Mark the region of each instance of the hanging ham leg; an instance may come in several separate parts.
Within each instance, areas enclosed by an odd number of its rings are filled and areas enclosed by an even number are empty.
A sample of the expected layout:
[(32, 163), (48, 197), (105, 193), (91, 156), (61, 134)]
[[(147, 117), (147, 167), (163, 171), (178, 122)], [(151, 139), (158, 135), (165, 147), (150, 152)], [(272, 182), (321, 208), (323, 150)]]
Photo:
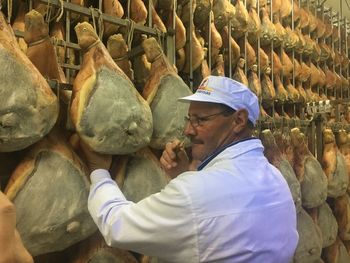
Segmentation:
[(266, 9), (267, 8), (261, 8), (260, 12), (261, 14), (261, 30), (260, 35), (261, 45), (269, 45), (276, 35), (276, 29), (274, 25), (270, 20), (269, 15)]
[(248, 8), (249, 17), (248, 24), (247, 32), (248, 30), (248, 38), (249, 42), (253, 44), (257, 42), (257, 40), (259, 37), (261, 26), (261, 22), (256, 10), (256, 4), (254, 3), (255, 4), (251, 3), (253, 4)]
[(297, 230), (299, 234), (299, 241), (294, 255), (293, 262), (298, 263), (302, 263), (321, 262), (322, 242), (321, 230), (314, 222), (303, 208), (297, 215)]
[(326, 200), (327, 194), (327, 178), (322, 169), (321, 165), (309, 150), (307, 144), (305, 140), (305, 135), (302, 134), (298, 128), (293, 128), (291, 131), (291, 139), (294, 150), (294, 170), (297, 177), (301, 185), (301, 189), (302, 201), (303, 206), (307, 208), (312, 208), (320, 205)]
[(128, 46), (127, 46), (123, 37), (121, 34), (116, 34), (118, 35), (113, 35), (108, 39), (107, 43), (107, 47), (108, 51), (115, 62), (123, 71), (129, 78), (132, 82), (134, 79), (134, 73), (131, 67), (131, 63), (128, 58)]
[(105, 242), (103, 238), (99, 232), (97, 232), (90, 237), (79, 244), (78, 248), (72, 257), (71, 263), (83, 263), (104, 262), (108, 262), (129, 263), (136, 263), (138, 262), (134, 256), (130, 252), (113, 247), (109, 247)]
[(262, 90), (262, 96), (263, 104), (270, 107), (276, 97), (276, 93), (269, 75), (271, 73), (271, 69), (269, 68), (270, 67), (266, 68), (265, 72), (262, 76), (261, 84)]
[(261, 133), (260, 137), (264, 146), (264, 154), (271, 164), (278, 168), (287, 182), (291, 192), (297, 212), (301, 211), (301, 199), (300, 184), (296, 177), (296, 176), (290, 163), (286, 159), (278, 147), (275, 140), (271, 130), (266, 129)]
[[(201, 64), (204, 58), (204, 52), (203, 47), (199, 41), (197, 37), (193, 25), (192, 30), (193, 31), (188, 33), (191, 34), (192, 41), (192, 45), (189, 41), (189, 36), (185, 47), (186, 57), (185, 66), (184, 64), (183, 72), (188, 73), (189, 73), (191, 68), (193, 72), (195, 70), (201, 65)], [(191, 64), (190, 58), (191, 54), (190, 53), (190, 49), (192, 49), (192, 62)]]
[(5, 65), (0, 72), (0, 78), (2, 81), (0, 84), (0, 91), (2, 100), (0, 104), (0, 151), (4, 152), (20, 150), (36, 142), (49, 132), (55, 123), (58, 115), (58, 105), (56, 96), (53, 93), (45, 80), (40, 73), (20, 49), (14, 36), (12, 29), (8, 26), (2, 13), (0, 11), (0, 64)]
[(234, 79), (242, 83), (248, 87), (248, 80), (246, 76), (245, 77), (244, 68), (245, 60), (242, 58), (240, 58), (238, 64), (234, 73), (233, 78)]
[[(26, 3), (19, 1), (18, 3), (19, 5), (17, 15), (12, 25), (12, 27), (14, 31), (17, 30), (21, 32), (24, 32), (25, 30), (25, 23), (24, 18), (26, 11)], [(27, 45), (24, 40), (23, 38), (18, 37), (17, 40), (20, 48), (25, 54), (27, 50)]]
[(288, 94), (288, 98), (293, 102), (296, 103), (300, 101), (300, 95), (298, 91), (293, 85), (290, 80), (291, 79), (287, 79), (285, 83), (285, 87)]
[(14, 205), (0, 190), (0, 230), (1, 228), (0, 237), (0, 245), (1, 257), (0, 261), (6, 263), (4, 262), (25, 263), (32, 263), (34, 262), (31, 256), (23, 245), (21, 238), (16, 228), (16, 210)]
[(53, 45), (50, 40), (49, 33), (48, 25), (44, 21), (43, 16), (38, 12), (33, 9), (25, 15), (25, 30), (24, 39), (28, 45), (27, 56), (45, 78), (53, 79), (57, 80), (61, 83), (65, 83), (66, 81), (62, 68), (59, 66), (55, 50)]
[(85, 22), (78, 24), (75, 28), (78, 38), (78, 42), (82, 50), (85, 51), (81, 68), (74, 81), (72, 101), (70, 111), (73, 123), (79, 135), (85, 143), (89, 145), (92, 149), (98, 152), (112, 154), (122, 154), (134, 152), (148, 144), (152, 133), (152, 115), (149, 106), (139, 94), (130, 80), (120, 68), (115, 63), (104, 46), (98, 38), (91, 25)]
[(27, 153), (25, 157), (15, 170), (5, 190), (6, 194), (15, 205), (17, 214), (17, 228), (22, 237), (23, 242), (29, 251), (33, 256), (39, 255), (55, 251), (60, 251), (89, 236), (96, 231), (96, 226), (89, 215), (87, 204), (89, 185), (87, 174), (87, 169), (79, 158), (68, 145), (65, 139), (61, 137), (62, 131), (54, 131), (39, 142)]
[(180, 138), (184, 139), (183, 131), (184, 123), (184, 117), (187, 113), (188, 107), (185, 103), (178, 103), (177, 99), (188, 95), (192, 93), (185, 83), (183, 81), (177, 74), (173, 66), (169, 63), (157, 41), (153, 38), (149, 38), (142, 43), (144, 49), (148, 60), (152, 65), (149, 77), (142, 94), (150, 105), (153, 116), (153, 134), (150, 146), (157, 149), (163, 149), (166, 143), (176, 138)]
[(286, 101), (288, 97), (288, 94), (282, 83), (279, 75), (277, 73), (274, 77), (275, 83), (276, 95), (276, 99), (282, 102)]
[(236, 66), (240, 57), (240, 48), (238, 44), (236, 42), (230, 35), (228, 31), (228, 27), (226, 25), (220, 32), (222, 38), (224, 50), (223, 52), (225, 64), (227, 68), (230, 60), (229, 57), (229, 45), (231, 45), (231, 65), (233, 70)]
[(130, 18), (136, 23), (142, 25), (144, 25), (146, 22), (147, 17), (148, 13), (144, 3), (142, 0), (131, 0), (130, 5)]
[(215, 64), (214, 69), (213, 69), (211, 74), (217, 76), (225, 76), (225, 67), (224, 63), (223, 56), (222, 54), (219, 54), (216, 60)]
[(327, 128), (323, 130), (323, 149), (322, 164), (324, 172), (328, 179), (328, 196), (334, 198), (345, 194), (349, 183), (348, 172), (344, 158), (339, 151), (336, 145), (335, 141), (335, 137), (331, 129)]
[(340, 196), (334, 200), (334, 205), (333, 212), (335, 216), (338, 223), (339, 230), (338, 233), (341, 239), (344, 240), (350, 240), (350, 198), (348, 194), (343, 194), (345, 195)]
[[(336, 137), (339, 150), (344, 157), (347, 167), (348, 174), (349, 180), (350, 182), (350, 135), (349, 137), (345, 130), (340, 130)], [(347, 188), (347, 192), (350, 193), (350, 183), (349, 183)]]
[(262, 90), (260, 80), (257, 74), (257, 65), (256, 65), (252, 67), (252, 69), (249, 74), (248, 79), (248, 87), (256, 94), (258, 98), (260, 98), (262, 94)]
[[(106, 14), (120, 18), (124, 15), (124, 11), (122, 6), (118, 0), (106, 0), (104, 1), (103, 2), (103, 12)], [(104, 22), (104, 37), (108, 38), (110, 36), (117, 33), (119, 26), (115, 24), (107, 23), (109, 22)]]
[(235, 39), (242, 37), (247, 32), (248, 28), (249, 15), (247, 10), (243, 1), (239, 0), (235, 0), (235, 10), (236, 10), (234, 19), (238, 22), (237, 23), (233, 23), (232, 30), (232, 34)]

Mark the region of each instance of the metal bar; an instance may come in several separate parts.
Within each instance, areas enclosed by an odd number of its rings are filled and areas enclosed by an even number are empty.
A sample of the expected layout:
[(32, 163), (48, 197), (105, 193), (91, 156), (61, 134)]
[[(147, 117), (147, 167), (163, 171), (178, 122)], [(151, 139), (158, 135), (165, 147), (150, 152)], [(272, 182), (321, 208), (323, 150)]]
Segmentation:
[[(68, 9), (66, 12), (66, 23), (65, 30), (66, 28), (65, 37), (65, 42), (70, 43), (70, 12)], [(67, 67), (66, 66), (65, 75), (66, 79), (69, 83), (70, 79), (70, 75), (71, 73), (69, 68)], [(63, 62), (69, 62), (70, 56), (69, 49), (65, 48), (65, 61)], [(74, 44), (79, 48), (80, 49), (79, 45)], [(58, 43), (64, 42), (60, 40)], [(68, 4), (70, 0), (67, 0), (67, 2)]]
[(189, 56), (190, 62), (189, 66), (190, 80), (190, 89), (193, 90), (193, 70), (192, 66), (193, 60), (193, 55), (192, 44), (193, 40), (192, 35), (192, 31), (194, 30), (193, 17), (193, 0), (190, 0), (190, 16), (189, 21), (190, 19), (189, 31), (190, 29), (189, 36), (189, 49), (190, 53)]
[[(102, 15), (99, 14), (96, 10), (92, 10), (86, 7), (84, 7), (77, 5), (64, 1), (63, 2), (63, 8), (66, 10), (73, 12), (73, 13), (82, 14), (89, 17), (92, 15), (97, 18), (102, 17), (103, 21), (118, 25), (127, 27), (129, 25), (127, 20), (126, 20), (113, 16), (102, 13)], [(152, 36), (158, 36), (159, 34), (156, 29), (144, 26), (137, 24), (135, 24), (135, 31), (140, 31), (140, 32), (148, 34)], [(49, 3), (54, 6), (58, 7), (62, 6), (61, 5), (59, 0), (38, 0), (44, 3)], [(160, 32), (160, 34), (164, 34), (162, 33)]]
[(64, 63), (60, 63), (60, 66), (67, 69), (68, 71), (69, 69), (76, 70), (80, 70), (80, 66), (71, 64)]
[(211, 59), (212, 53), (212, 39), (211, 22), (213, 18), (212, 15), (212, 6), (210, 6), (209, 18), (208, 27), (208, 50), (207, 57), (209, 70), (211, 73), (212, 69), (212, 57)]
[(148, 11), (148, 22), (147, 20), (148, 27), (152, 28), (150, 27), (154, 26), (152, 25), (153, 21), (152, 16), (152, 7), (153, 5), (152, 0), (148, 0), (148, 7), (147, 5)]
[[(247, 76), (248, 69), (247, 60), (247, 36), (248, 32), (246, 31), (244, 35), (244, 51), (245, 67), (245, 76)], [(244, 4), (246, 9), (247, 9), (247, 2), (248, 1), (244, 0)]]
[(231, 24), (231, 20), (229, 20), (228, 23), (228, 47), (229, 63), (229, 78), (232, 78), (232, 56), (231, 39), (231, 32), (232, 28)]

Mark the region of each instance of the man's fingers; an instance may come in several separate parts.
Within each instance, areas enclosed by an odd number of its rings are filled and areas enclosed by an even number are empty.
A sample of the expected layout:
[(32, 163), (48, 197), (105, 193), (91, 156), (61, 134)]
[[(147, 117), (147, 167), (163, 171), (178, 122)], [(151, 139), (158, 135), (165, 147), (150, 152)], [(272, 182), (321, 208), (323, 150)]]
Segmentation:
[(183, 149), (182, 149), (178, 151), (177, 154), (177, 158), (181, 161), (188, 161), (189, 159), (185, 150)]
[(176, 166), (176, 161), (175, 163), (176, 158), (176, 154), (172, 151), (170, 152), (164, 151), (161, 157), (161, 162), (164, 166), (165, 168), (169, 169), (175, 166)]

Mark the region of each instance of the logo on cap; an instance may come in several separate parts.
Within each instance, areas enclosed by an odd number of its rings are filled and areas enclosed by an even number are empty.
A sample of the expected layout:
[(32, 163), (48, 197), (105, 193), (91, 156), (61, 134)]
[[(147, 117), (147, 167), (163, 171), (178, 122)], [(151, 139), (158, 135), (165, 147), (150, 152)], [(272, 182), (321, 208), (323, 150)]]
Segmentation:
[(210, 95), (213, 90), (213, 89), (208, 87), (207, 85), (209, 81), (209, 79), (207, 78), (205, 79), (204, 79), (198, 88), (196, 92), (197, 93), (202, 93), (208, 95)]

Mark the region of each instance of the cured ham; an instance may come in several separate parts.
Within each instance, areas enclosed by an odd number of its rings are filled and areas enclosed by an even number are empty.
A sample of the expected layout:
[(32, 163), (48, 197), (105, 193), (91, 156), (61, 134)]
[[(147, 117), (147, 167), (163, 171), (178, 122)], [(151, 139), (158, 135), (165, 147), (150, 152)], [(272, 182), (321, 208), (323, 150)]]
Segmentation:
[(270, 68), (270, 63), (269, 58), (265, 52), (262, 48), (259, 49), (260, 61), (260, 69), (262, 73), (266, 71), (267, 68)]
[(301, 211), (301, 199), (300, 184), (296, 177), (292, 167), (280, 150), (277, 145), (274, 136), (271, 131), (271, 130), (267, 129), (261, 132), (260, 138), (264, 146), (264, 154), (271, 164), (278, 168), (287, 182), (291, 192), (297, 212)]
[(235, 71), (233, 75), (233, 79), (234, 79), (247, 86), (248, 86), (248, 80), (244, 73), (244, 69), (245, 61), (243, 58), (240, 58), (237, 66)]
[(343, 195), (338, 197), (334, 199), (333, 210), (333, 212), (337, 220), (338, 224), (339, 231), (338, 232), (339, 237), (343, 240), (350, 240), (350, 199), (349, 194), (345, 194)]
[(313, 208), (318, 206), (325, 202), (327, 195), (327, 178), (322, 169), (321, 165), (309, 150), (304, 136), (297, 127), (291, 130), (291, 140), (293, 147), (294, 156), (293, 161), (293, 167), (296, 175), (301, 185), (302, 205), (307, 208)]
[[(221, 30), (223, 31), (219, 31), (221, 35), (223, 43), (223, 49), (224, 47), (223, 54), (226, 67), (228, 67), (228, 62), (229, 64), (231, 60), (231, 64), (232, 68), (235, 68), (240, 58), (240, 47), (237, 43), (230, 35), (228, 31), (228, 27), (226, 26)], [(231, 59), (229, 59), (229, 44), (231, 47)]]
[(328, 247), (334, 243), (337, 237), (338, 231), (338, 225), (335, 216), (334, 216), (332, 211), (328, 204), (325, 201), (321, 206), (317, 208), (317, 224), (320, 228), (322, 235), (322, 248)]
[(143, 1), (141, 0), (131, 0), (130, 3), (130, 17), (134, 22), (138, 24), (143, 25), (146, 23), (147, 16), (148, 14), (147, 9)]
[[(25, 20), (24, 22), (25, 13), (27, 12), (25, 3), (21, 1), (19, 1), (18, 4), (19, 5), (17, 14), (15, 19), (12, 25), (12, 28), (14, 31), (17, 30), (21, 32), (24, 32), (25, 30)], [(18, 37), (17, 40), (20, 48), (25, 54), (27, 50), (27, 44), (24, 40), (23, 38)]]
[(349, 182), (348, 172), (345, 160), (344, 158), (338, 149), (335, 141), (335, 137), (331, 129), (327, 128), (323, 130), (323, 150), (322, 163), (323, 169), (328, 179), (328, 196), (335, 198), (339, 196), (344, 195), (347, 189)]
[[(204, 59), (204, 51), (203, 47), (200, 42), (193, 27), (192, 28), (192, 32), (190, 32), (192, 40), (192, 43), (189, 42), (191, 41), (187, 41), (185, 48), (186, 58), (184, 67), (182, 71), (189, 74), (190, 70), (195, 71), (201, 64)], [(192, 61), (190, 60), (191, 52), (190, 54), (190, 49), (192, 49)]]
[(285, 29), (280, 22), (279, 17), (279, 15), (275, 14), (273, 18), (273, 22), (276, 32), (275, 37), (274, 35), (273, 42), (275, 47), (279, 47), (282, 44), (286, 34), (286, 30)]
[(194, 25), (198, 28), (202, 28), (207, 26), (207, 24), (211, 10), (212, 5), (212, 1), (210, 0), (196, 0), (196, 6), (194, 12), (193, 19)]
[(219, 32), (225, 27), (228, 25), (228, 22), (233, 20), (236, 13), (236, 10), (234, 6), (227, 0), (215, 0), (214, 2), (213, 0), (213, 5), (212, 9), (214, 14), (214, 19), (215, 25)]
[(285, 82), (285, 88), (288, 94), (288, 99), (295, 103), (300, 102), (300, 95), (298, 91), (293, 85), (290, 80), (291, 79), (287, 79)]
[(16, 228), (16, 210), (14, 205), (0, 190), (0, 226), (1, 230), (0, 239), (1, 262), (9, 262), (30, 263), (34, 263), (33, 259), (26, 249), (23, 245), (21, 238)]
[(122, 166), (119, 171), (117, 178), (123, 178), (121, 188), (123, 192), (127, 199), (134, 202), (138, 202), (143, 199), (151, 195), (161, 191), (170, 179), (167, 175), (161, 168), (158, 158), (153, 154), (149, 148), (145, 148), (127, 157), (127, 160), (123, 161)]
[(282, 73), (283, 77), (288, 78), (288, 79), (292, 77), (293, 71), (293, 64), (291, 60), (287, 54), (285, 53), (287, 52), (282, 51), (281, 59), (282, 69)]
[[(104, 1), (103, 2), (103, 12), (106, 14), (120, 18), (124, 15), (124, 10), (121, 4), (118, 0), (106, 0)], [(115, 24), (107, 23), (109, 22), (104, 22), (104, 31), (103, 29), (104, 34), (102, 35), (107, 38), (112, 35), (117, 33), (119, 26)]]
[(316, 34), (317, 38), (320, 38), (324, 36), (326, 29), (326, 27), (322, 20), (319, 18), (317, 18), (317, 23)]
[(122, 69), (124, 73), (128, 76), (128, 77), (132, 82), (134, 79), (134, 72), (132, 68), (131, 67), (131, 63), (129, 59), (128, 58), (128, 47), (124, 39), (121, 34), (116, 34), (118, 35), (114, 35), (110, 36), (107, 42), (107, 49), (113, 59), (120, 69)]
[(221, 54), (219, 54), (216, 60), (215, 64), (214, 69), (213, 69), (211, 74), (217, 76), (225, 76), (225, 68), (224, 64), (223, 55)]
[(307, 100), (307, 98), (305, 90), (302, 85), (301, 81), (296, 81), (296, 89), (298, 90), (299, 94), (300, 101), (301, 103), (305, 103)]
[(290, 15), (292, 11), (292, 6), (291, 1), (286, 1), (281, 1), (281, 3), (283, 2), (283, 4), (281, 4), (280, 8), (280, 15), (282, 19)]
[[(254, 49), (250, 44), (248, 41), (245, 41), (246, 52), (247, 56), (246, 57), (247, 61), (246, 61), (248, 70), (249, 69), (252, 69), (253, 66), (256, 65), (257, 59), (256, 54)], [(241, 50), (244, 50), (244, 48), (241, 48)], [(241, 57), (244, 57), (244, 54), (242, 54), (243, 56)]]
[(277, 75), (274, 77), (275, 83), (274, 82), (275, 86), (276, 94), (276, 99), (282, 102), (286, 101), (288, 97), (288, 94), (285, 88), (284, 87), (279, 75)]
[(267, 8), (261, 8), (260, 12), (261, 16), (261, 30), (260, 37), (261, 45), (269, 45), (271, 42), (276, 36), (276, 29), (274, 25), (270, 20), (269, 15), (266, 9)]
[(61, 68), (58, 63), (56, 54), (55, 49), (50, 39), (49, 34), (49, 29), (47, 23), (45, 23), (42, 15), (38, 12), (33, 9), (25, 15), (25, 30), (24, 39), (28, 45), (27, 56), (39, 71), (45, 78), (54, 79), (61, 83), (65, 83), (66, 81), (64, 74)]
[(80, 243), (76, 251), (77, 251), (70, 262), (71, 263), (83, 263), (104, 262), (108, 262), (129, 263), (135, 263), (139, 262), (130, 252), (113, 247), (109, 247), (105, 242), (103, 238), (99, 232), (97, 232), (87, 239)]
[(262, 92), (261, 83), (259, 78), (257, 74), (257, 65), (254, 65), (249, 73), (248, 78), (248, 85), (249, 89), (253, 91), (258, 98), (260, 98), (262, 94)]
[(271, 69), (268, 67), (265, 71), (265, 72), (262, 76), (261, 84), (262, 90), (262, 96), (263, 104), (266, 106), (272, 106), (272, 104), (274, 100), (276, 97), (276, 92), (274, 88), (271, 80), (269, 76), (270, 72), (271, 74)]
[(235, 10), (236, 10), (234, 18), (237, 22), (238, 23), (233, 23), (232, 32), (233, 37), (238, 38), (242, 37), (247, 32), (248, 28), (249, 15), (247, 10), (242, 0), (235, 0), (232, 2), (235, 2)]
[(22, 237), (24, 244), (30, 253), (34, 256), (65, 249), (75, 243), (86, 238), (96, 231), (96, 227), (89, 214), (87, 207), (87, 201), (89, 189), (89, 183), (87, 177), (87, 170), (85, 166), (79, 158), (67, 144), (67, 142), (56, 131), (51, 133), (39, 142), (35, 144), (15, 170), (4, 192), (15, 205), (17, 213), (17, 228)]
[(73, 123), (81, 139), (95, 151), (108, 154), (124, 154), (134, 152), (144, 147), (149, 143), (153, 129), (152, 116), (151, 111), (147, 103), (139, 94), (130, 80), (120, 68), (115, 63), (102, 43), (98, 38), (91, 25), (86, 22), (78, 24), (75, 28), (78, 38), (78, 42), (82, 50), (85, 51), (81, 68), (74, 81), (72, 100), (70, 111)]
[(170, 65), (157, 41), (153, 38), (149, 38), (142, 43), (148, 61), (152, 64), (149, 77), (142, 94), (147, 101), (151, 108), (153, 116), (153, 133), (150, 146), (157, 149), (163, 149), (166, 143), (176, 138), (184, 139), (183, 130), (184, 124), (184, 117), (187, 113), (189, 104), (183, 103), (178, 103), (177, 99), (191, 94), (192, 93), (188, 87), (178, 75), (172, 65)]
[(301, 263), (320, 262), (320, 260), (322, 249), (322, 239), (321, 232), (318, 226), (314, 223), (312, 219), (303, 208), (297, 215), (297, 228), (299, 235), (299, 241), (294, 255), (293, 262), (297, 263)]
[(5, 152), (14, 151), (23, 149), (39, 140), (49, 132), (55, 123), (58, 115), (58, 102), (56, 97), (43, 77), (40, 73), (20, 49), (12, 30), (8, 25), (2, 13), (0, 11), (0, 64), (5, 65), (0, 72), (0, 79), (2, 80), (0, 84), (1, 102), (0, 127), (0, 151)]
[(249, 16), (248, 25), (247, 32), (248, 30), (248, 36), (247, 36), (250, 43), (256, 43), (258, 38), (259, 38), (261, 27), (261, 22), (258, 14), (256, 8), (256, 4), (254, 1), (248, 9)]
[(325, 262), (334, 263), (345, 263), (350, 262), (350, 256), (347, 252), (347, 250), (340, 238), (336, 238), (338, 239), (330, 246), (325, 248), (322, 254), (323, 254), (323, 258), (325, 259)]
[[(349, 180), (350, 182), (350, 135), (349, 137), (345, 130), (340, 130), (337, 135), (336, 138), (337, 143), (339, 150), (344, 157), (347, 167), (348, 174)], [(347, 192), (350, 193), (350, 183), (349, 183), (347, 188)]]

